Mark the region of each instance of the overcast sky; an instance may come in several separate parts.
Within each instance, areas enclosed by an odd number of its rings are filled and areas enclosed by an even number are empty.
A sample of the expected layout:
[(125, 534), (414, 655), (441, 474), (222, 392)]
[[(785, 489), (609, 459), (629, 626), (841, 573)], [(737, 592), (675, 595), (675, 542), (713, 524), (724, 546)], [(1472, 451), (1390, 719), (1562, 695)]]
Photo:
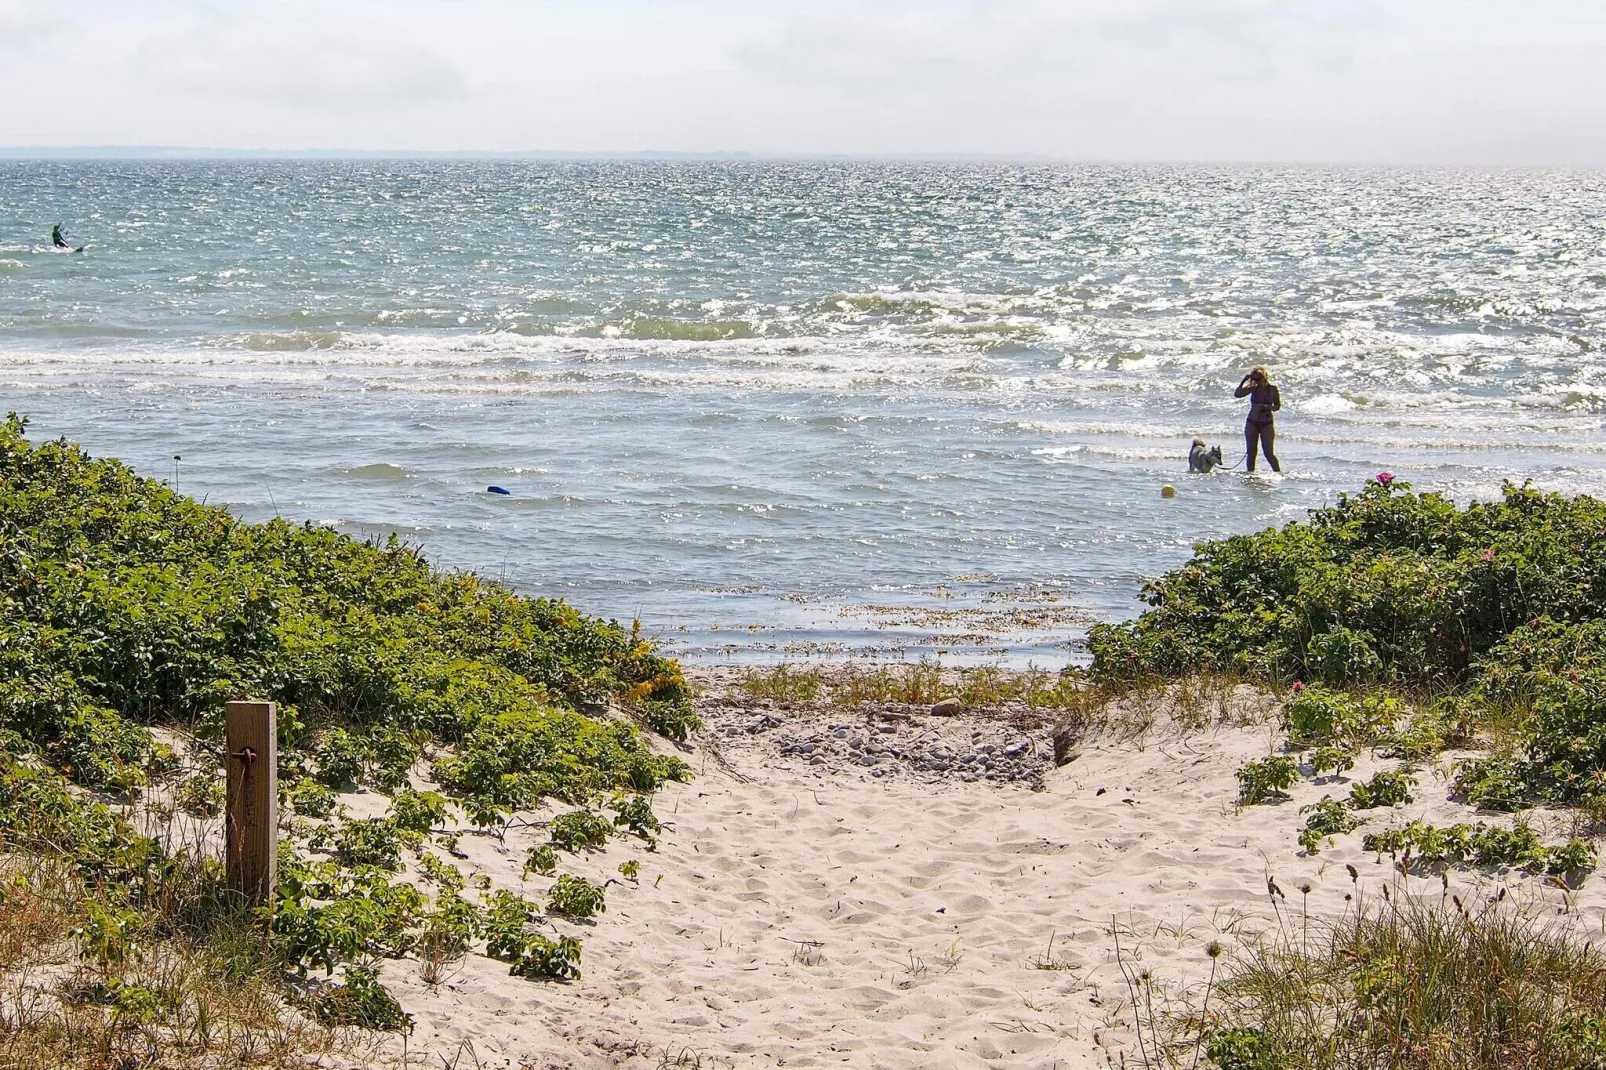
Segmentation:
[(1606, 165), (1606, 0), (660, 0), (0, 0), (0, 146), (163, 145), (259, 148), (753, 152), (771, 154), (1026, 154), (1090, 160), (1371, 161)]

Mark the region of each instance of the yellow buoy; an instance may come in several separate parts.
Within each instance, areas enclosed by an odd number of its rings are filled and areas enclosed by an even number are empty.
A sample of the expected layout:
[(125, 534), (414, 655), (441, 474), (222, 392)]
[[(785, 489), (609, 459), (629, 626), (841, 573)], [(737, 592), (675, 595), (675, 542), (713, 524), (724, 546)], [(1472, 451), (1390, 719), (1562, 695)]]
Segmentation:
[(1177, 492), (1175, 486), (1168, 484), (1164, 484), (1161, 489), (1161, 497), (1167, 499), (1175, 497)]

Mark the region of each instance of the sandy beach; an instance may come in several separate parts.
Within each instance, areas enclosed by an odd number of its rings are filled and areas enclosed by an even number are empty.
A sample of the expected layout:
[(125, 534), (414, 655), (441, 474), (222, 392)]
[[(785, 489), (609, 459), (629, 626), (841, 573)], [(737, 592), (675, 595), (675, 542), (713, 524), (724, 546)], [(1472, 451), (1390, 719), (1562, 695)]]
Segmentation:
[[(1071, 761), (1007, 781), (933, 777), (894, 757), (867, 768), (849, 753), (811, 765), (776, 742), (855, 718), (841, 708), (702, 698), (705, 727), (686, 753), (698, 777), (664, 789), (655, 804), (666, 826), (656, 853), (621, 843), (563, 865), (601, 882), (626, 858), (641, 861), (639, 880), (612, 884), (607, 912), (592, 925), (565, 927), (585, 937), (584, 979), (569, 985), (511, 979), (505, 965), (474, 954), (435, 987), (424, 984), (415, 960), (386, 963), (384, 979), (418, 1023), (408, 1048), (455, 1066), (562, 1068), (627, 1066), (1065, 1068), (1137, 1063), (1133, 1010), (1123, 970), (1152, 978), (1151, 1009), (1159, 1022), (1210, 975), (1206, 944), (1219, 939), (1230, 950), (1278, 926), (1294, 932), (1351, 909), (1356, 895), (1489, 896), (1508, 886), (1524, 907), (1599, 926), (1606, 910), (1599, 880), (1577, 892), (1519, 875), (1451, 871), (1450, 878), (1406, 876), (1361, 850), (1357, 833), (1311, 857), (1298, 847), (1299, 807), (1395, 763), (1365, 759), (1343, 779), (1297, 784), (1286, 802), (1237, 807), (1235, 769), (1279, 745), (1269, 698), (1242, 688), (1216, 697), (1212, 725), (1183, 729), (1164, 700), (1117, 712), (1122, 731), (1081, 740)], [(891, 734), (876, 731), (886, 716), (857, 717), (890, 750), (923, 735), (957, 740), (1020, 734), (1038, 755), (1052, 754), (1051, 727), (1025, 732), (996, 718), (909, 713)], [(540, 899), (548, 881), (520, 876), (525, 851), (544, 837), (524, 828), (500, 843), (488, 836), (463, 836), (464, 869)], [(1468, 820), (1469, 808), (1445, 801), (1445, 783), (1424, 769), (1417, 803), (1372, 815), (1372, 826), (1413, 819)]]

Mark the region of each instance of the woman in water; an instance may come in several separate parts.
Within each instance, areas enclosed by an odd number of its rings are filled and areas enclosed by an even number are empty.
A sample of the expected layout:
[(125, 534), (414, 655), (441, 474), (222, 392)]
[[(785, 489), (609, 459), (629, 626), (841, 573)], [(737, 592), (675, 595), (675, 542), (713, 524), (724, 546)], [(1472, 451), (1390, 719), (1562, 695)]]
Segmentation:
[(1264, 366), (1256, 366), (1242, 379), (1235, 392), (1237, 398), (1250, 397), (1251, 403), (1245, 426), (1247, 453), (1247, 472), (1255, 472), (1258, 450), (1263, 449), (1265, 457), (1274, 472), (1280, 472), (1280, 465), (1274, 453), (1275, 436), (1273, 414), (1281, 408), (1279, 389), (1269, 382), (1269, 376)]

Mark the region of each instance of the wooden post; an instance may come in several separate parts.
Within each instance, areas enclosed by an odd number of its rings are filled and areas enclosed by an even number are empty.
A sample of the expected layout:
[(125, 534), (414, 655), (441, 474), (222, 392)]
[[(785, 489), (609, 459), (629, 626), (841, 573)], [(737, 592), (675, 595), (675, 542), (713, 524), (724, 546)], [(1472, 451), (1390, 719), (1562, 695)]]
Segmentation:
[(226, 869), (229, 888), (244, 895), (253, 906), (272, 905), (276, 885), (277, 809), (277, 783), (276, 706), (274, 702), (248, 701), (228, 701), (226, 708), (226, 748), (227, 752)]

